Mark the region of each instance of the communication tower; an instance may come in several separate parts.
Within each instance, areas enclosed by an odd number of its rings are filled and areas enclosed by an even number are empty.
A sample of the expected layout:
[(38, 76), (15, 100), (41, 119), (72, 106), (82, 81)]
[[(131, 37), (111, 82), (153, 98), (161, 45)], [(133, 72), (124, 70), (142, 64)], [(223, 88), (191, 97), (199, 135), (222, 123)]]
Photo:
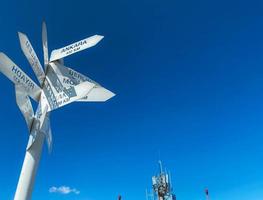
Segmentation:
[(146, 192), (146, 199), (149, 200), (149, 198), (152, 200), (176, 200), (176, 197), (174, 193), (173, 195), (173, 190), (171, 182), (171, 175), (165, 171), (163, 171), (162, 163), (163, 162), (159, 161), (159, 166), (160, 170), (159, 174), (156, 175), (152, 177), (152, 193), (148, 193), (147, 189)]

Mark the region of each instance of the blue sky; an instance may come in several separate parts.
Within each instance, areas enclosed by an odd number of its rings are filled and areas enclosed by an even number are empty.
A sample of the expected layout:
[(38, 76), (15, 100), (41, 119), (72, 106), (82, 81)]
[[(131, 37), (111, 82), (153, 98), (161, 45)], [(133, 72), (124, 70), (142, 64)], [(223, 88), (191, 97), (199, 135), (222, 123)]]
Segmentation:
[[(263, 135), (263, 91), (263, 1), (222, 0), (218, 1), (170, 0), (159, 1), (155, 0), (111, 1), (102, 0), (94, 1), (55, 1), (12, 0), (1, 2), (0, 23), (0, 51), (4, 52), (29, 74), (33, 77), (33, 73), (20, 49), (17, 31), (26, 32), (41, 61), (43, 57), (41, 43), (41, 23), (44, 18), (47, 23), (50, 50), (61, 47), (94, 34), (105, 35), (104, 39), (95, 47), (65, 59), (65, 64), (88, 76), (114, 92), (118, 95), (106, 103), (74, 103), (52, 113), (51, 120), (54, 142), (53, 152), (49, 155), (45, 145), (37, 177), (32, 199), (45, 200), (95, 200), (116, 199), (119, 193), (123, 195), (125, 200), (145, 200), (145, 188), (151, 186), (151, 177), (157, 170), (157, 161), (160, 157), (173, 176), (173, 184), (178, 198), (183, 200), (204, 199), (204, 188), (208, 186), (212, 200), (245, 200), (249, 199), (258, 200), (263, 198), (263, 149), (262, 145)], [(0, 121), (1, 125), (0, 140), (0, 199), (12, 199), (14, 194), (23, 160), (28, 137), (26, 125), (15, 103), (14, 86), (1, 74), (0, 81), (2, 94), (0, 99), (1, 105)], [(72, 193), (65, 195), (49, 192), (49, 188), (63, 185), (77, 189), (79, 194)]]

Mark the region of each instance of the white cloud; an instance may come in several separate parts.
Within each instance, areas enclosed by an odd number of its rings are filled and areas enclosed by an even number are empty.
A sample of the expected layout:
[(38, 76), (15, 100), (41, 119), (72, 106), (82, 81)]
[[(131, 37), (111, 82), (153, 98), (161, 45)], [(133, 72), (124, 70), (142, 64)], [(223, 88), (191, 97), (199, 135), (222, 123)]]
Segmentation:
[(57, 193), (64, 194), (64, 195), (72, 193), (77, 194), (81, 193), (80, 192), (80, 191), (74, 188), (71, 188), (67, 186), (54, 187), (54, 186), (50, 188), (49, 191), (51, 193)]

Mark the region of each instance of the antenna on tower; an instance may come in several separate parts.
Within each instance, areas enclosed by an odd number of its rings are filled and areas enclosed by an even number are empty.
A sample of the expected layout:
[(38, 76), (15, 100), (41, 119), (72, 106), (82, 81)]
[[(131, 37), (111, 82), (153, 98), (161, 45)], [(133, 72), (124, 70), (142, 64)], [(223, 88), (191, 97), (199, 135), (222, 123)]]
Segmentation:
[(157, 161), (159, 162), (160, 173), (162, 174), (163, 173), (162, 164), (161, 160)]
[(171, 172), (169, 170), (169, 179), (170, 187), (171, 191), (173, 191), (172, 180), (171, 176)]
[(207, 187), (205, 190), (206, 200), (210, 200), (209, 193), (209, 191)]
[(155, 200), (154, 199), (154, 195), (152, 191), (151, 190), (150, 194), (146, 188), (146, 200), (149, 200), (149, 196), (150, 198), (150, 200)]
[[(169, 176), (172, 176), (169, 174), (168, 176), (167, 170), (163, 171), (163, 168), (162, 163), (159, 159), (158, 164), (159, 162), (160, 173), (157, 175), (152, 177), (152, 181), (153, 195), (154, 193), (153, 197), (155, 197), (159, 200), (175, 200), (175, 196), (172, 192), (170, 184), (171, 180), (170, 180)], [(148, 198), (148, 195), (147, 196)]]

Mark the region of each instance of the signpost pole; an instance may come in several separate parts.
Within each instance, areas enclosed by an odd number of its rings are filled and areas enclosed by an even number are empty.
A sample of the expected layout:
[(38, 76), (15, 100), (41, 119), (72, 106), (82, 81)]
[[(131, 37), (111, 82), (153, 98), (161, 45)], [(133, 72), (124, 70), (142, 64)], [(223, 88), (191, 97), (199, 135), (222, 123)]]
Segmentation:
[(30, 200), (32, 195), (33, 187), (37, 169), (41, 155), (43, 145), (45, 136), (41, 133), (38, 133), (36, 139), (36, 140), (32, 146), (27, 150), (26, 151), (25, 157), (20, 175), (19, 181), (17, 187), (15, 195), (14, 200)]

